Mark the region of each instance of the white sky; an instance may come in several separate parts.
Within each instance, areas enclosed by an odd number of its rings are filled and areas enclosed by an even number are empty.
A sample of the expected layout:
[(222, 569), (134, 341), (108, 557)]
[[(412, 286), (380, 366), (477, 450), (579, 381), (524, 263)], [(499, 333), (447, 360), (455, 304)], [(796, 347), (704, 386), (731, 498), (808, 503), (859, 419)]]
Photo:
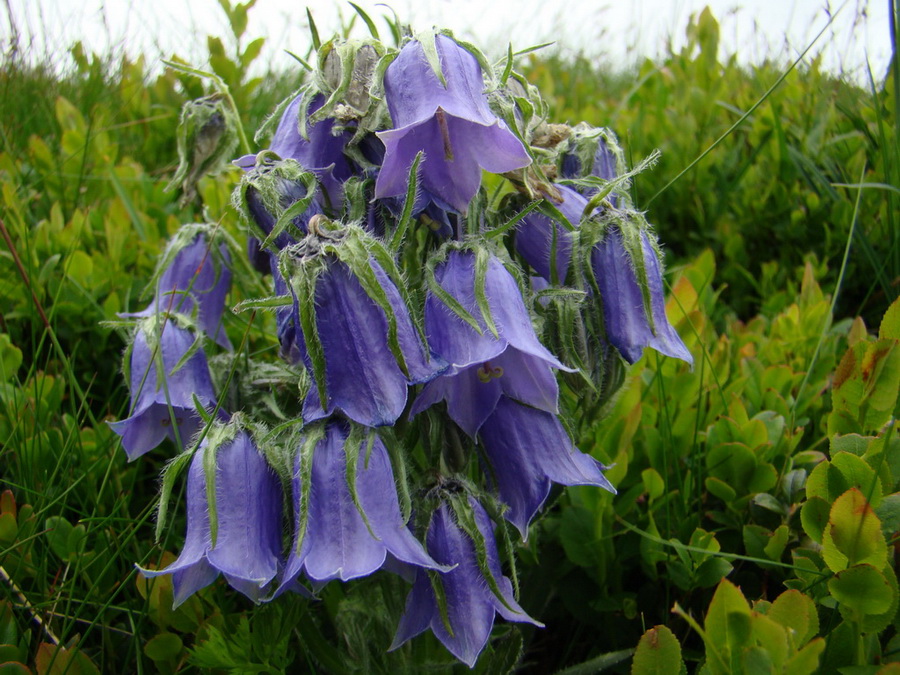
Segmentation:
[[(876, 80), (883, 78), (890, 56), (887, 0), (618, 0), (569, 0), (557, 3), (539, 0), (394, 0), (390, 3), (402, 20), (422, 29), (434, 25), (453, 29), (458, 36), (470, 39), (495, 58), (503, 55), (510, 40), (516, 50), (552, 40), (565, 52), (579, 52), (616, 66), (630, 66), (637, 58), (663, 53), (668, 40), (682, 45), (688, 17), (708, 4), (721, 24), (721, 55), (737, 52), (742, 62), (757, 62), (767, 55), (788, 61), (794, 59), (826, 24), (831, 12), (837, 18), (812, 51), (822, 52), (825, 66), (865, 82), (866, 62), (870, 63)], [(217, 0), (7, 0), (0, 8), (0, 37), (4, 53), (12, 37), (11, 15), (21, 41), (32, 55), (50, 54), (65, 60), (67, 46), (80, 39), (92, 51), (103, 53), (123, 45), (133, 55), (142, 51), (152, 59), (176, 53), (200, 66), (206, 52), (205, 35), (227, 36), (227, 22)], [(261, 59), (262, 64), (288, 68), (294, 63), (284, 52), (285, 48), (304, 55), (310, 43), (303, 0), (259, 0), (251, 12), (247, 38), (268, 37)], [(323, 38), (339, 29), (341, 15), (346, 19), (354, 13), (348, 3), (331, 0), (313, 0), (308, 3)], [(386, 35), (386, 26), (378, 18), (386, 11), (373, 0), (358, 0)]]

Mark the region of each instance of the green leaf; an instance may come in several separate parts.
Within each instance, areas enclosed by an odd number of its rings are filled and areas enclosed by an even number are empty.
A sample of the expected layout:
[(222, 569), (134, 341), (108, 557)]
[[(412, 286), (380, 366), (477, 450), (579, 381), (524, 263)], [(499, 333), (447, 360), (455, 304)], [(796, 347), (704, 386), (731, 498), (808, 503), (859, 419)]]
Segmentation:
[(823, 553), (826, 564), (832, 571), (837, 572), (856, 565), (866, 563), (880, 569), (887, 565), (887, 545), (881, 530), (881, 523), (859, 489), (851, 488), (837, 499), (831, 509), (828, 524), (823, 533)]
[(875, 615), (884, 613), (890, 608), (895, 592), (883, 574), (876, 568), (869, 564), (859, 564), (839, 572), (828, 582), (829, 591), (837, 601), (861, 615)]
[(737, 494), (733, 488), (721, 479), (711, 476), (706, 478), (705, 485), (709, 492), (720, 499), (727, 504), (731, 503), (737, 498)]
[(704, 626), (708, 639), (706, 643), (707, 653), (707, 661), (711, 662), (715, 660), (711, 652), (716, 651), (715, 657), (722, 658), (727, 662), (742, 649), (748, 645), (751, 634), (751, 627), (750, 623), (751, 613), (749, 606), (739, 588), (726, 579), (722, 579), (714, 595), (704, 622)]
[(891, 603), (889, 608), (885, 612), (878, 614), (867, 615), (863, 617), (859, 624), (860, 631), (864, 633), (880, 633), (893, 623), (897, 614), (897, 610), (900, 605), (900, 590), (895, 572), (891, 565), (887, 565), (881, 571), (891, 589)]
[(768, 617), (794, 632), (793, 645), (798, 648), (806, 643), (816, 635), (819, 627), (818, 615), (814, 600), (797, 590), (787, 590), (776, 598), (766, 613)]
[(642, 471), (641, 475), (644, 488), (651, 500), (659, 498), (664, 494), (665, 488), (665, 482), (660, 473), (651, 467)]
[(64, 518), (60, 516), (50, 516), (45, 521), (46, 536), (50, 547), (54, 554), (55, 554), (64, 561), (68, 561), (72, 551), (69, 548), (70, 536), (75, 528)]
[(175, 634), (168, 632), (162, 632), (149, 640), (144, 647), (144, 651), (147, 656), (155, 662), (171, 660), (175, 660), (181, 652), (183, 648), (183, 643), (180, 637)]
[(631, 671), (632, 675), (668, 675), (685, 669), (682, 657), (680, 644), (670, 629), (663, 625), (658, 625), (645, 632), (639, 642), (635, 652)]
[(879, 331), (879, 339), (887, 339), (900, 340), (900, 297), (897, 297), (892, 303), (884, 315)]
[(23, 356), (21, 350), (12, 343), (9, 336), (4, 333), (0, 333), (0, 382), (10, 379), (14, 377), (23, 360)]
[(821, 544), (824, 530), (827, 525), (831, 507), (829, 503), (820, 497), (811, 497), (805, 502), (801, 508), (801, 521), (803, 528), (807, 535), (817, 543)]
[(878, 507), (882, 497), (882, 488), (881, 483), (874, 471), (864, 459), (848, 452), (840, 452), (832, 456), (831, 464), (842, 474), (847, 486), (856, 486), (868, 500), (872, 507)]
[(823, 638), (816, 638), (808, 644), (796, 654), (787, 660), (784, 667), (784, 671), (785, 675), (812, 675), (819, 672), (819, 664), (821, 655), (825, 649), (826, 643)]

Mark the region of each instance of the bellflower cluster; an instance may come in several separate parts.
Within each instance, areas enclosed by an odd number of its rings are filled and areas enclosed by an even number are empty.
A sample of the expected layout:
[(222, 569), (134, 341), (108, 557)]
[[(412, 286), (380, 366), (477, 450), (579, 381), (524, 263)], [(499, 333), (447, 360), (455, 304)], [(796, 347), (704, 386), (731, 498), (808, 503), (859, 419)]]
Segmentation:
[[(616, 390), (606, 374), (637, 360), (646, 346), (690, 363), (692, 357), (665, 315), (661, 257), (649, 224), (628, 200), (628, 172), (613, 133), (586, 125), (548, 125), (539, 92), (505, 63), (493, 68), (478, 50), (441, 30), (404, 37), (396, 49), (373, 39), (323, 42), (308, 81), (277, 107), (269, 146), (232, 162), (243, 171), (232, 200), (244, 226), (250, 265), (230, 265), (242, 245), (212, 226), (186, 226), (160, 262), (153, 302), (130, 317), (136, 324), (127, 357), (132, 404), (129, 418), (112, 424), (131, 460), (172, 439), (176, 453), (165, 468), (158, 528), (166, 527), (167, 496), (186, 472), (187, 534), (179, 557), (164, 569), (142, 570), (146, 576), (172, 575), (177, 605), (221, 576), (253, 602), (294, 602), (313, 597), (325, 587), (392, 570), (413, 583), (390, 650), (429, 629), (453, 656), (472, 668), (489, 642), (495, 618), (542, 626), (515, 597), (513, 539), (525, 542), (556, 486), (585, 485), (616, 493), (606, 474), (610, 448), (577, 446), (572, 438), (591, 438), (573, 420), (596, 425), (596, 413)], [(233, 352), (222, 317), (233, 273), (242, 295), (234, 313), (248, 312), (238, 353)], [(504, 190), (481, 186), (484, 171)], [(268, 297), (252, 297), (261, 283), (268, 284)]]

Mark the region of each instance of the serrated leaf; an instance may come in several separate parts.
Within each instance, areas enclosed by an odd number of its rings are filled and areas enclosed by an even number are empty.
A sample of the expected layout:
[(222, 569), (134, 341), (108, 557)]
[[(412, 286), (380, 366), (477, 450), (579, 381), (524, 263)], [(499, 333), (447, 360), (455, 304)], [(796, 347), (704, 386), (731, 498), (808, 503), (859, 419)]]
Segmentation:
[(814, 601), (809, 597), (797, 590), (788, 590), (779, 595), (767, 610), (766, 616), (792, 631), (794, 636), (793, 642), (794, 648), (799, 648), (815, 636), (819, 626), (818, 615)]

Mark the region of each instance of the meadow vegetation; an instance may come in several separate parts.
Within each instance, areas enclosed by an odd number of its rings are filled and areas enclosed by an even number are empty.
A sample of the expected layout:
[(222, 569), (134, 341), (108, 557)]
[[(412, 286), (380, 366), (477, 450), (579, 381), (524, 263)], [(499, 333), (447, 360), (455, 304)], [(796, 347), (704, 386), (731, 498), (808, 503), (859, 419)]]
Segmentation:
[[(477, 672), (552, 672), (855, 673), (900, 673), (900, 624), (896, 559), (900, 522), (900, 440), (895, 431), (900, 383), (900, 162), (897, 53), (888, 74), (875, 73), (865, 88), (826, 73), (814, 59), (789, 70), (774, 61), (749, 68), (718, 58), (718, 23), (706, 11), (690, 21), (685, 49), (624, 73), (601, 69), (587, 61), (525, 55), (518, 66), (546, 97), (554, 119), (608, 126), (619, 135), (633, 165), (658, 147), (662, 160), (634, 183), (635, 198), (666, 245), (670, 318), (694, 355), (695, 367), (649, 352), (627, 372), (624, 388), (602, 419), (579, 421), (578, 446), (606, 464), (618, 496), (587, 487), (554, 492), (555, 503), (518, 548), (521, 603), (546, 629), (500, 624)], [(127, 417), (128, 397), (120, 367), (127, 332), (117, 314), (142, 308), (158, 254), (181, 224), (212, 219), (237, 237), (242, 229), (230, 202), (238, 169), (199, 182), (204, 211), (163, 189), (177, 167), (177, 126), (182, 104), (207, 93), (204, 81), (169, 69), (152, 76), (145, 60), (107, 59), (73, 45), (68, 73), (9, 52), (0, 77), (0, 468), (0, 671), (14, 673), (171, 672), (378, 672), (465, 671), (429, 636), (386, 654), (405, 594), (400, 578), (325, 586), (319, 603), (285, 597), (257, 608), (219, 582), (173, 610), (171, 580), (141, 578), (133, 565), (163, 567), (180, 548), (184, 516), (179, 509), (158, 542), (153, 534), (158, 482), (166, 453), (129, 464), (107, 421)], [(209, 40), (209, 67), (229, 84), (247, 129), (253, 130), (302, 81), (303, 69), (251, 78), (251, 65), (266, 43), (246, 37), (246, 12), (225, 2), (234, 34)], [(248, 335), (254, 349), (273, 349), (274, 318), (261, 316)], [(384, 589), (377, 612), (363, 604), (358, 590), (371, 583)], [(229, 303), (268, 294), (263, 288), (235, 288)], [(248, 323), (239, 316), (231, 326), (237, 343)]]

